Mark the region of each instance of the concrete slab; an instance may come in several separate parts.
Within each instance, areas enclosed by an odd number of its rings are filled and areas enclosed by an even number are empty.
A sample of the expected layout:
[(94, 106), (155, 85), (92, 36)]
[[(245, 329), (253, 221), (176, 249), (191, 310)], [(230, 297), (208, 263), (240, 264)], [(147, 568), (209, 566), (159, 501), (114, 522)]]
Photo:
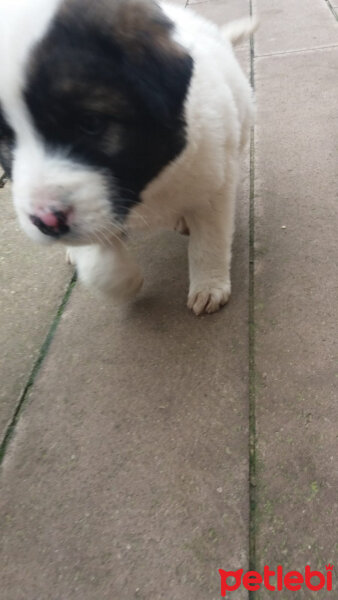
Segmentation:
[[(250, 12), (249, 0), (242, 0), (238, 1), (234, 0), (208, 0), (201, 3), (190, 2), (187, 8), (206, 18), (220, 26), (233, 20), (249, 16)], [(235, 49), (241, 62), (243, 69), (248, 73), (250, 68), (249, 53), (249, 42), (245, 41)]]
[(10, 195), (10, 186), (8, 182), (0, 191), (1, 219), (0, 254), (0, 346), (1, 350), (0, 373), (1, 388), (0, 393), (0, 440), (12, 418), (20, 396), (27, 383), (29, 376), (59, 305), (71, 276), (70, 269), (65, 265), (64, 250), (43, 248), (30, 242), (19, 229), (14, 212)]
[[(266, 564), (273, 568), (279, 565), (304, 572), (305, 564), (326, 573), (325, 564), (334, 563), (337, 555), (338, 501), (337, 455), (338, 311), (337, 235), (338, 217), (337, 186), (338, 125), (336, 105), (338, 49), (332, 49), (256, 60), (256, 80), (258, 109), (255, 158), (256, 214), (256, 297), (257, 437), (257, 548), (260, 570)], [(327, 592), (304, 591), (296, 594), (298, 598), (327, 598)], [(260, 599), (270, 598), (270, 591), (260, 591)]]
[(254, 12), (260, 16), (260, 26), (255, 37), (255, 51), (257, 56), (267, 54), (317, 48), (323, 46), (338, 45), (338, 25), (324, 0), (254, 0)]
[[(104, 305), (81, 288), (77, 287), (64, 314), (50, 351), (5, 459), (2, 478), (1, 588), (7, 600), (92, 599), (94, 595), (102, 600), (141, 598), (145, 600), (193, 598), (197, 600), (216, 599), (220, 593), (219, 568), (247, 566), (248, 515), (247, 296), (247, 189), (241, 196), (233, 273), (234, 294), (229, 307), (211, 318), (195, 318), (185, 307), (187, 287), (186, 239), (173, 234), (155, 236), (139, 243), (137, 249), (146, 272), (146, 286), (141, 298), (127, 309)], [(236, 597), (242, 600), (248, 598), (245, 590)]]
[(194, 0), (190, 0), (189, 5), (192, 9), (221, 25), (235, 19), (241, 18), (250, 14), (250, 4), (249, 0)]

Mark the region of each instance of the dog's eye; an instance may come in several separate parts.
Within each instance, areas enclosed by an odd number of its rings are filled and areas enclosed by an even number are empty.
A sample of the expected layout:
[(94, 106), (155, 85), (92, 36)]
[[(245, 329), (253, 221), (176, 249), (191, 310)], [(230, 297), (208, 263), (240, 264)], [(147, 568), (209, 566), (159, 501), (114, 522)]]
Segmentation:
[(107, 118), (100, 115), (93, 114), (89, 113), (85, 113), (79, 118), (78, 123), (79, 130), (83, 133), (90, 136), (94, 136), (102, 134), (106, 128), (107, 124)]

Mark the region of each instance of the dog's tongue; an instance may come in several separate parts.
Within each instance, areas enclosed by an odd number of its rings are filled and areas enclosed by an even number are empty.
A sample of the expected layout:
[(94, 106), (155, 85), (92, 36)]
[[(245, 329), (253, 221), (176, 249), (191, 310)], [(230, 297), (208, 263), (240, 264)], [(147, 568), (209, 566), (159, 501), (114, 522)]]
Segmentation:
[(41, 210), (42, 211), (37, 211), (36, 215), (47, 227), (54, 228), (58, 227), (58, 219), (57, 215), (52, 212), (45, 212)]

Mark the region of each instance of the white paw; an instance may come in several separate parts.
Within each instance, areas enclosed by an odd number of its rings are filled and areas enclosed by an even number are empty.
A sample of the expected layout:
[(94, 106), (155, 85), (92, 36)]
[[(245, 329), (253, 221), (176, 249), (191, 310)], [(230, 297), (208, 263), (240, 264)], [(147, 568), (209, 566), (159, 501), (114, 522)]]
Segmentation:
[(141, 289), (143, 285), (144, 280), (143, 276), (141, 272), (135, 272), (133, 275), (122, 280), (117, 284), (113, 282), (110, 288), (108, 287), (102, 289), (103, 293), (108, 294), (117, 303), (122, 303), (126, 302), (134, 297)]
[(110, 297), (113, 302), (118, 303), (123, 303), (128, 301), (134, 297), (140, 290), (143, 284), (143, 277), (142, 273), (136, 264), (134, 265), (130, 264), (128, 267), (119, 269), (110, 268), (110, 264), (103, 261), (97, 264), (95, 269), (89, 270), (86, 264), (87, 270), (82, 269), (79, 273), (80, 278), (84, 284), (102, 294)]
[(76, 266), (76, 262), (75, 258), (74, 253), (71, 248), (67, 248), (66, 251), (66, 260), (67, 264), (71, 265), (75, 267)]
[(127, 253), (120, 248), (115, 252), (108, 248), (93, 245), (73, 248), (68, 248), (66, 254), (66, 259), (68, 263), (76, 267), (79, 280), (86, 286), (111, 297), (115, 301), (119, 303), (130, 300), (141, 289), (143, 282), (143, 275), (138, 265), (131, 260)]
[(192, 289), (189, 293), (187, 306), (198, 316), (204, 313), (210, 314), (217, 311), (228, 302), (231, 294), (231, 286), (230, 281), (217, 287), (214, 283), (209, 286), (205, 286), (201, 289), (196, 288)]

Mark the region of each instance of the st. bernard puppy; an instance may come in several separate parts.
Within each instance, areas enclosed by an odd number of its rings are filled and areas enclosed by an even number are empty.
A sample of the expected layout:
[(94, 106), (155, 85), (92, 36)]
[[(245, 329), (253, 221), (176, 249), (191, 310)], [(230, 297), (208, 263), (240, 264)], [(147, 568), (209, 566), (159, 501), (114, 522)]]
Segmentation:
[(245, 147), (252, 122), (253, 106), (251, 89), (233, 53), (232, 44), (249, 35), (253, 25), (249, 20), (219, 28), (187, 10), (166, 3), (143, 0), (0, 0), (0, 159), (12, 182), (14, 204), (23, 230), (35, 241), (65, 244), (83, 282), (118, 298), (130, 297), (142, 286), (142, 274), (127, 250), (128, 231), (139, 228), (167, 228), (189, 233), (189, 263), (190, 283), (188, 306), (197, 314), (214, 312), (227, 302), (231, 292), (230, 269), (235, 200), (241, 150)]

